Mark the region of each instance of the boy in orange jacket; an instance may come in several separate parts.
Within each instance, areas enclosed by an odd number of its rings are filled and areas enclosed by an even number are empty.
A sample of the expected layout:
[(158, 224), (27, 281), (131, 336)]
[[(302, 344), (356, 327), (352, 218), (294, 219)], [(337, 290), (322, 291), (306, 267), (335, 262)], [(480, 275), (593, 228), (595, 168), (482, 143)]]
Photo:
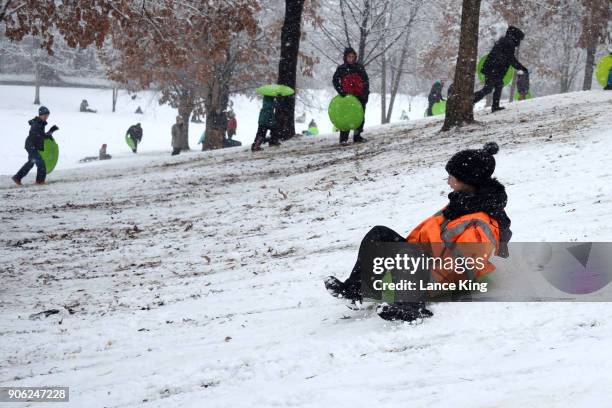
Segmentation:
[[(496, 164), (493, 156), (499, 151), (497, 143), (486, 143), (482, 149), (469, 149), (458, 152), (447, 162), (448, 182), (453, 191), (448, 195), (449, 201), (447, 206), (422, 222), (405, 238), (388, 227), (376, 226), (369, 231), (362, 240), (357, 261), (348, 279), (343, 282), (332, 276), (328, 277), (325, 282), (326, 288), (333, 296), (346, 299), (354, 303), (362, 302), (361, 285), (361, 259), (365, 246), (373, 242), (407, 242), (419, 245), (431, 257), (442, 257), (453, 256), (454, 243), (469, 244), (474, 248), (477, 255), (487, 259), (481, 267), (473, 271), (472, 279), (479, 279), (496, 269), (488, 260), (492, 254), (507, 257), (507, 244), (511, 237), (510, 220), (505, 211), (507, 197), (504, 186), (492, 176)], [(425, 306), (424, 302), (399, 303), (379, 305), (377, 312), (382, 319), (411, 321), (434, 315)], [(456, 282), (458, 274), (451, 270), (432, 268), (429, 272), (431, 281), (442, 283)]]

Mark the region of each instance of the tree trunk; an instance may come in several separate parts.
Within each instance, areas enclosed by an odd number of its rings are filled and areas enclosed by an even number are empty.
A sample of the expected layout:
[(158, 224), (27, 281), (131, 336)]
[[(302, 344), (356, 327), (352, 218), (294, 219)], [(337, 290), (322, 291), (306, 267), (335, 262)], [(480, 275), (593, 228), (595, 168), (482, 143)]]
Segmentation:
[(386, 100), (387, 84), (387, 70), (386, 53), (383, 52), (381, 59), (381, 66), (382, 70), (381, 77), (381, 124), (385, 124), (388, 123), (387, 118), (387, 104)]
[[(304, 0), (285, 0), (285, 13), (284, 22), (281, 33), (281, 46), (278, 77), (278, 83), (296, 89), (296, 82), (298, 58), (301, 34), (301, 22)], [(278, 134), (281, 139), (285, 140), (295, 136), (295, 94), (288, 97), (279, 97), (278, 100), (275, 114)]]
[(399, 61), (397, 65), (397, 71), (394, 76), (392, 86), (390, 100), (386, 119), (386, 123), (390, 123), (395, 100), (398, 92), (403, 69), (407, 55), (408, 50), (409, 46), (410, 30), (408, 30), (405, 35), (406, 35), (404, 43), (400, 54)]
[(454, 94), (448, 99), (445, 120), (442, 131), (450, 130), (452, 127), (474, 122), (473, 110), (474, 84), (478, 44), (479, 18), (481, 0), (463, 0), (462, 8), (460, 38), (459, 49), (453, 83), (454, 83)]
[(116, 110), (116, 104), (118, 96), (118, 89), (117, 87), (113, 87), (112, 90), (112, 112), (114, 113)]
[(365, 52), (368, 34), (367, 28), (371, 11), (371, 0), (364, 0), (363, 4), (364, 8), (362, 14), (361, 13), (362, 18), (361, 25), (359, 29), (360, 34), (358, 51), (358, 57), (357, 62), (363, 65), (365, 62)]
[(583, 90), (591, 90), (592, 86), (592, 80), (594, 69), (596, 48), (596, 44), (590, 44), (586, 51), (587, 51), (585, 69), (583, 85)]
[(189, 141), (189, 127), (191, 114), (193, 110), (193, 102), (190, 97), (188, 93), (184, 93), (179, 101), (178, 112), (181, 117), (183, 121), (183, 133), (181, 136), (181, 150), (186, 151), (190, 150)]
[(32, 102), (36, 105), (40, 105), (40, 92), (41, 78), (40, 65), (37, 61), (35, 64), (35, 95), (34, 102)]

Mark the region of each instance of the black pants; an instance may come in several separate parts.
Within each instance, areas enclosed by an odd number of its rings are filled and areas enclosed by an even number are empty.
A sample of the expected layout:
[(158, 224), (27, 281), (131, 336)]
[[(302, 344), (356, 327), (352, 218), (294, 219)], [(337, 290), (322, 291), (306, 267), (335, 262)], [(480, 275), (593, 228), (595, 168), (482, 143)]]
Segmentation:
[(268, 131), (270, 131), (270, 141), (273, 145), (274, 144), (278, 143), (278, 135), (275, 129), (262, 125), (259, 125), (258, 128), (255, 139), (253, 144), (256, 146), (259, 146), (264, 143), (266, 136)]
[[(363, 131), (364, 126), (365, 122), (365, 114), (367, 102), (367, 100), (361, 99), (359, 99), (363, 107), (364, 113), (364, 120), (359, 127), (355, 130), (354, 131), (353, 135), (353, 139), (357, 138)], [(347, 142), (348, 140), (349, 135), (350, 131), (341, 131), (340, 134), (340, 142)]]
[(171, 154), (172, 156), (180, 154), (181, 150), (180, 148), (173, 148), (172, 154)]
[(45, 181), (46, 175), (46, 168), (44, 163), (40, 155), (37, 150), (33, 148), (25, 149), (28, 153), (28, 160), (15, 175), (16, 179), (20, 180), (27, 175), (35, 164), (37, 168), (37, 172), (36, 181), (40, 183)]
[(486, 77), (484, 87), (480, 90), (474, 94), (474, 104), (476, 103), (493, 91), (492, 109), (499, 108), (501, 95), (503, 88), (503, 78), (490, 77)]
[(345, 282), (348, 285), (355, 287), (361, 287), (361, 258), (365, 245), (371, 242), (401, 242), (405, 241), (405, 238), (390, 228), (383, 226), (375, 226), (364, 236), (361, 242), (357, 260), (349, 277)]

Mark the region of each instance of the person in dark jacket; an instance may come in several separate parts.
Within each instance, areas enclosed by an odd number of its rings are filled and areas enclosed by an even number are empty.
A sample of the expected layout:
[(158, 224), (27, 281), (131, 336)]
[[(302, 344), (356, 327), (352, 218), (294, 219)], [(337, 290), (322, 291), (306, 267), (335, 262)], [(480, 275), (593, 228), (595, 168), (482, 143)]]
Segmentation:
[(269, 143), (270, 146), (278, 146), (282, 143), (278, 140), (278, 135), (276, 131), (276, 122), (275, 117), (276, 101), (275, 97), (269, 96), (264, 96), (262, 107), (259, 114), (258, 124), (258, 128), (255, 139), (251, 147), (252, 152), (264, 150), (260, 147), (264, 143), (268, 130), (272, 134)]
[(451, 83), (448, 88), (447, 91), (447, 99), (449, 99), (454, 93), (454, 83)]
[(28, 160), (11, 179), (18, 185), (22, 185), (21, 181), (28, 173), (35, 164), (37, 168), (36, 184), (40, 185), (45, 184), (46, 174), (46, 170), (45, 165), (38, 151), (44, 151), (44, 139), (48, 138), (53, 140), (52, 133), (59, 129), (55, 124), (50, 128), (48, 132), (44, 132), (50, 113), (49, 109), (42, 105), (38, 112), (38, 116), (32, 119), (28, 122), (30, 126), (29, 134), (25, 142), (25, 149), (28, 153)]
[[(343, 64), (338, 66), (333, 77), (333, 86), (340, 96), (345, 96), (350, 94), (355, 96), (361, 103), (365, 111), (366, 105), (368, 101), (370, 91), (369, 86), (369, 79), (366, 71), (362, 64), (357, 63), (357, 54), (353, 48), (349, 47), (344, 50)], [(360, 136), (363, 131), (364, 123), (362, 123), (359, 128), (354, 131), (353, 140), (356, 144), (368, 141)], [(348, 141), (349, 131), (340, 131), (340, 143), (345, 145)]]
[(476, 103), (493, 91), (492, 113), (505, 108), (499, 106), (503, 85), (503, 77), (511, 65), (516, 69), (528, 74), (528, 70), (515, 58), (515, 50), (524, 38), (524, 33), (519, 29), (513, 26), (509, 26), (505, 36), (501, 38), (496, 42), (488, 56), (481, 70), (485, 77), (485, 84), (483, 88), (474, 94), (474, 103)]
[(135, 124), (137, 125), (133, 125), (129, 127), (127, 131), (127, 135), (133, 140), (135, 146), (133, 150), (134, 153), (137, 153), (137, 147), (140, 142), (141, 142), (143, 134), (143, 131), (140, 123)]
[(428, 103), (427, 116), (433, 116), (432, 108), (434, 104), (445, 100), (442, 96), (442, 91), (445, 83), (442, 79), (441, 81), (437, 81), (433, 84), (428, 97)]

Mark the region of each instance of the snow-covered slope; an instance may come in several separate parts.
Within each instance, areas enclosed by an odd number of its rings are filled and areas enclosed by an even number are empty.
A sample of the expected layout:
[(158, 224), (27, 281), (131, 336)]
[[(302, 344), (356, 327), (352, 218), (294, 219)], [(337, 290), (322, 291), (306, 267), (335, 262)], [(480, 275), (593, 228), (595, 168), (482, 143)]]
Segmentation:
[[(516, 241), (611, 241), (612, 172), (607, 164), (612, 146), (611, 93), (593, 91), (540, 98), (513, 104), (498, 114), (476, 113), (480, 123), (451, 133), (440, 133), (441, 119), (433, 118), (368, 130), (368, 144), (339, 148), (335, 135), (297, 139), (255, 155), (244, 148), (169, 157), (148, 151), (137, 160), (112, 160), (99, 166), (53, 172), (46, 187), (13, 187), (8, 176), (1, 181), (2, 210), (0, 309), (0, 385), (70, 385), (72, 407), (267, 407), (274, 406), (317, 407), (408, 406), (503, 407), (604, 406), (609, 400), (611, 360), (612, 310), (608, 304), (443, 303), (431, 306), (436, 316), (418, 325), (385, 322), (369, 312), (352, 312), (324, 292), (323, 277), (349, 274), (361, 236), (373, 225), (384, 224), (404, 233), (446, 203), (445, 162), (455, 151), (494, 140), (500, 144), (496, 175), (506, 184), (510, 198), (508, 209)], [(31, 314), (54, 308), (61, 312), (46, 318), (28, 318)]]
[[(124, 139), (128, 127), (138, 122), (142, 124), (144, 135), (138, 150), (142, 153), (170, 154), (170, 130), (177, 114), (176, 110), (167, 105), (160, 106), (157, 101), (158, 95), (150, 91), (130, 95), (120, 89), (115, 113), (112, 112), (112, 91), (108, 89), (42, 87), (41, 92), (41, 102), (51, 110), (50, 124), (56, 124), (61, 128), (54, 136), (60, 146), (60, 156), (57, 169), (98, 167), (98, 162), (78, 163), (81, 158), (97, 155), (100, 147), (105, 142), (108, 146), (108, 152), (114, 159), (139, 161), (127, 146)], [(35, 116), (38, 106), (32, 104), (33, 87), (0, 85), (0, 121), (3, 127), (0, 137), (0, 175), (14, 174), (28, 158), (24, 148), (24, 141), (29, 128), (27, 122)], [(327, 106), (333, 95), (329, 90), (302, 91), (302, 99), (297, 103), (298, 114), (306, 113), (306, 123), (296, 125), (296, 132), (306, 130), (311, 118), (316, 121), (321, 133), (332, 132), (332, 126), (327, 114)], [(238, 125), (236, 139), (247, 145), (252, 144), (257, 128), (258, 115), (262, 100), (236, 94), (232, 99), (233, 108), (237, 115)], [(399, 121), (402, 110), (406, 110), (411, 119), (422, 118), (427, 102), (423, 96), (414, 97), (409, 105), (407, 95), (398, 95), (393, 116), (393, 121)], [(366, 113), (366, 127), (380, 122), (380, 95), (373, 94)], [(205, 128), (204, 124), (190, 123), (190, 148), (198, 150), (202, 147), (197, 144)], [(95, 114), (78, 112), (81, 99), (87, 99), (91, 108), (99, 111)], [(139, 105), (145, 114), (134, 114)]]

